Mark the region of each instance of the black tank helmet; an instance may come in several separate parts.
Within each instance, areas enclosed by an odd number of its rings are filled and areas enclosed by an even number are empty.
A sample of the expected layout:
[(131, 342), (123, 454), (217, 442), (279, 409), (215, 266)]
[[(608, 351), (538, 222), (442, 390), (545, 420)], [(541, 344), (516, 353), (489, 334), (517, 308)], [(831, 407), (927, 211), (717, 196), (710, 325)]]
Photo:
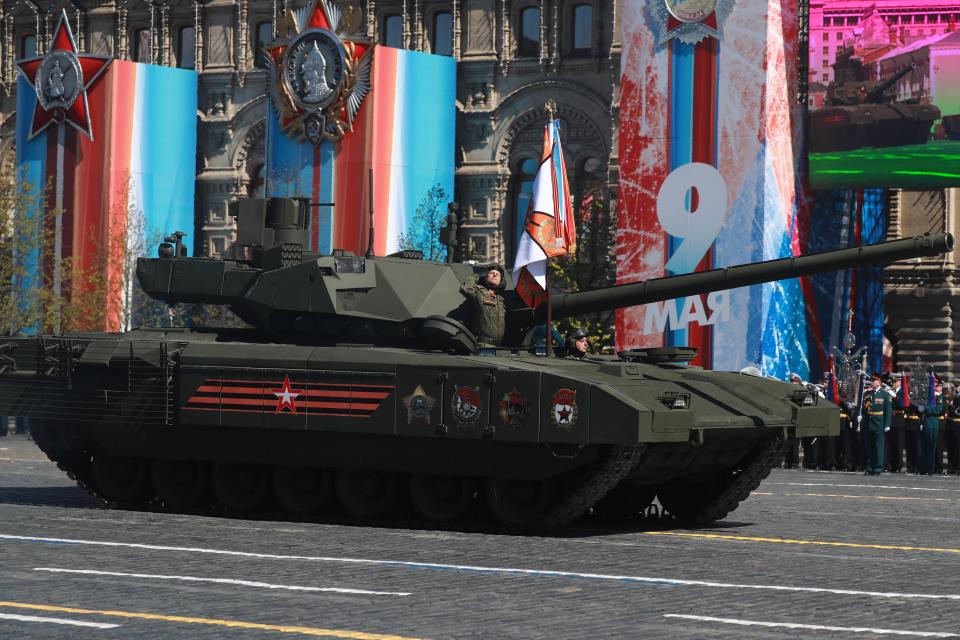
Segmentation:
[[(505, 286), (505, 269), (500, 264), (493, 263), (484, 266), (478, 277), (478, 283), (482, 286), (493, 289), (497, 291), (502, 291)], [(492, 270), (497, 270), (500, 274), (500, 284), (496, 287), (490, 287), (486, 281), (486, 274)]]

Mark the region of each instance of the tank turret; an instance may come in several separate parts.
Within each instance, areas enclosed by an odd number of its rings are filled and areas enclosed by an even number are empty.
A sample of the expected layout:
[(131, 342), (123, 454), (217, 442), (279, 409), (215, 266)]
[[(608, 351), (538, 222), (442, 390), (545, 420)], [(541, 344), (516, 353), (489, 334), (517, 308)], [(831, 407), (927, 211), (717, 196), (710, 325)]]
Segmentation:
[(914, 63), (906, 66), (884, 81), (872, 80), (870, 72), (863, 64), (862, 59), (849, 50), (839, 56), (834, 66), (835, 78), (828, 88), (824, 107), (810, 113), (810, 152), (830, 152), (851, 150), (867, 147), (885, 147), (922, 144), (928, 141), (933, 123), (941, 117), (939, 107), (914, 100), (897, 101), (896, 84), (916, 67)]
[[(181, 251), (161, 247), (159, 258), (138, 260), (137, 272), (141, 285), (149, 296), (171, 303), (184, 302), (228, 305), (238, 316), (275, 341), (320, 344), (358, 342), (381, 345), (410, 345), (467, 354), (477, 349), (476, 339), (469, 330), (470, 311), (460, 287), (475, 280), (484, 267), (462, 263), (423, 262), (418, 252), (406, 251), (383, 257), (357, 256), (340, 250), (324, 256), (306, 250), (306, 207), (291, 199), (243, 199), (238, 209), (238, 257), (234, 259), (192, 258), (180, 257)], [(939, 254), (953, 250), (953, 236), (941, 233), (794, 258), (787, 258), (556, 296), (551, 301), (554, 319), (843, 269)], [(535, 312), (521, 303), (508, 277), (504, 285), (508, 305), (506, 346), (523, 347), (527, 333), (544, 319), (545, 307)]]

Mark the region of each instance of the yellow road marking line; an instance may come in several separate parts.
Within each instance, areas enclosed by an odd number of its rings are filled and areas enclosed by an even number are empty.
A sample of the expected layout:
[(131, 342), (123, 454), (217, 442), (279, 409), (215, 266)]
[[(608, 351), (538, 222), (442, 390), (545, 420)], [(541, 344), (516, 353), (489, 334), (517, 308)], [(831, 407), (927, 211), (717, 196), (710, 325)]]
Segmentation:
[(345, 630), (267, 624), (230, 620), (203, 618), (110, 610), (98, 610), (28, 603), (0, 601), (0, 607), (16, 608), (40, 611), (109, 616), (122, 618), (209, 625), (245, 629), (252, 629), (305, 635), (348, 639), (353, 640), (418, 640), (410, 637)]
[(856, 543), (810, 540), (745, 536), (667, 531), (647, 531), (643, 534), (658, 536), (668, 536), (737, 541), (800, 545), (886, 550), (935, 552), (942, 553), (960, 554), (960, 548), (921, 547)]
[(903, 496), (879, 496), (865, 495), (843, 494), (819, 493), (786, 493), (780, 494), (761, 492), (753, 492), (753, 495), (785, 496), (802, 497), (822, 497), (852, 499), (865, 499), (884, 500), (907, 501), (934, 501), (957, 502), (960, 500), (952, 498), (934, 498)]

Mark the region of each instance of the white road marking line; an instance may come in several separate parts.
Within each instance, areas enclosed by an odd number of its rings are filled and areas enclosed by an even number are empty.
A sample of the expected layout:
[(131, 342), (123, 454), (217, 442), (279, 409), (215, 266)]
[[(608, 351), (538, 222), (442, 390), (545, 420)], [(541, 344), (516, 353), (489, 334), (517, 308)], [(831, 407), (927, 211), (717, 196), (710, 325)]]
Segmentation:
[(413, 594), (409, 592), (387, 592), (334, 587), (316, 587), (276, 584), (245, 580), (218, 578), (206, 578), (191, 576), (165, 575), (117, 572), (107, 571), (71, 569), (59, 568), (39, 567), (33, 571), (60, 573), (125, 577), (192, 582), (205, 582), (235, 585), (270, 589), (311, 592), (330, 592), (365, 595), (405, 596)]
[(787, 482), (778, 482), (764, 481), (763, 485), (799, 486), (816, 487), (832, 487), (855, 488), (884, 489), (893, 489), (919, 491), (948, 492), (956, 492), (960, 493), (960, 489), (935, 488), (927, 487), (908, 487), (892, 485), (856, 484), (813, 483)]
[(117, 624), (93, 622), (76, 620), (57, 618), (0, 613), (0, 620), (13, 620), (25, 622), (41, 622), (72, 626), (106, 629), (116, 628), (121, 626)]
[(960, 637), (958, 634), (947, 632), (928, 632), (860, 627), (849, 627), (792, 623), (770, 622), (703, 616), (676, 614), (663, 614), (667, 618), (682, 619), (747, 626), (756, 626), (772, 628), (783, 628), (807, 630), (832, 631), (859, 633), (881, 634), (918, 637), (941, 638), (953, 638)]
[(946, 600), (960, 600), (960, 594), (929, 594), (867, 591), (813, 587), (800, 587), (781, 585), (759, 585), (637, 576), (484, 566), (445, 564), (394, 560), (315, 556), (285, 555), (193, 547), (183, 547), (134, 543), (26, 536), (7, 534), (0, 534), (0, 540), (18, 540), (50, 543), (83, 545), (192, 553), (275, 560), (373, 565), (447, 571), (571, 578), (639, 583), (721, 588), (823, 593), (843, 595), (895, 598)]

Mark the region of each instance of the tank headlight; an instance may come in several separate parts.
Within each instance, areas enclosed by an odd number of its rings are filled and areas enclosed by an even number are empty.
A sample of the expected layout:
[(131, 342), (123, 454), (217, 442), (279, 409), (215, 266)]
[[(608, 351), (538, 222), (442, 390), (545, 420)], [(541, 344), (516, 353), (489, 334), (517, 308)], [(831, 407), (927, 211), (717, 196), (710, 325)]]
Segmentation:
[(667, 407), (671, 409), (689, 409), (690, 405), (690, 394), (686, 393), (672, 392), (663, 392), (658, 396), (658, 400)]

